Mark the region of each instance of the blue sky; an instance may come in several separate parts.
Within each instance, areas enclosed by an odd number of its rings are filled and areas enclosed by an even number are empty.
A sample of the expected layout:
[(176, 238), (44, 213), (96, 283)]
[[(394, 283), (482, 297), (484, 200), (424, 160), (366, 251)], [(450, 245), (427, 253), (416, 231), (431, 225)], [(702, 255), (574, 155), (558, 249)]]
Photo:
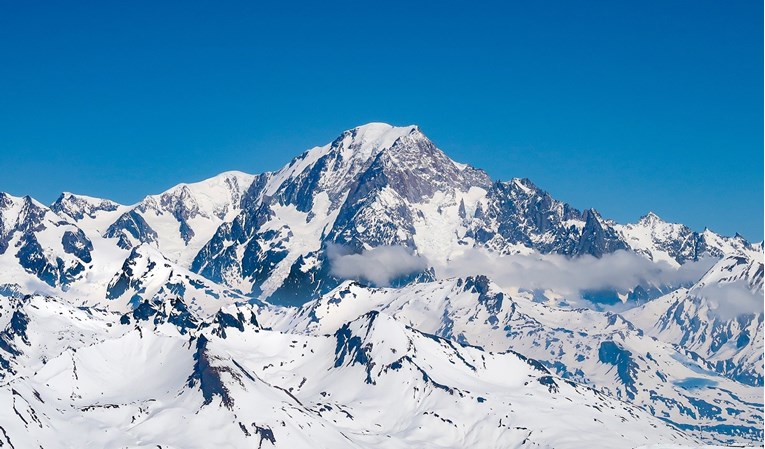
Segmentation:
[(452, 158), (486, 169), (495, 179), (525, 177), (578, 208), (594, 207), (617, 221), (633, 221), (650, 209), (666, 219), (758, 240), (763, 238), (763, 6), (761, 1), (537, 2), (380, 2), (370, 3), (280, 2), (279, 6), (253, 2), (3, 2), (0, 8), (0, 189), (16, 195), (29, 194), (47, 204), (64, 190), (131, 203), (181, 182), (198, 180), (232, 169), (255, 173), (278, 168), (308, 147), (329, 142), (343, 130), (371, 121), (417, 125)]

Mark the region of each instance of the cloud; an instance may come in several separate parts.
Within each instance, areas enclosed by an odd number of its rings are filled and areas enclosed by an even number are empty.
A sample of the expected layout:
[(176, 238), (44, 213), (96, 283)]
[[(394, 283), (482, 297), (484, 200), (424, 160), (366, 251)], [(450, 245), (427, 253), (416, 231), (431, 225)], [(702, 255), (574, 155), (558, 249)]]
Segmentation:
[(587, 255), (573, 258), (555, 254), (541, 255), (498, 255), (483, 249), (467, 249), (464, 253), (435, 269), (439, 278), (485, 274), (502, 287), (521, 288), (531, 290), (552, 290), (561, 295), (578, 297), (583, 291), (612, 290), (626, 292), (639, 285), (670, 286), (686, 285), (697, 281), (713, 264), (714, 260), (704, 260), (697, 262), (689, 262), (677, 268), (665, 262), (653, 262), (637, 254), (626, 251), (617, 251), (598, 258)]
[[(662, 261), (654, 262), (632, 252), (617, 251), (598, 258), (587, 255), (574, 258), (555, 254), (501, 255), (482, 248), (470, 248), (443, 264), (438, 264), (434, 267), (438, 278), (460, 277), (486, 275), (501, 287), (544, 291), (549, 290), (571, 301), (577, 302), (584, 292), (607, 290), (626, 293), (638, 286), (677, 287), (689, 285), (699, 280), (714, 263), (715, 259), (704, 259), (697, 262), (688, 262), (678, 267)], [(332, 274), (338, 278), (364, 280), (379, 286), (389, 286), (392, 280), (428, 269), (428, 260), (400, 246), (382, 246), (354, 254), (346, 246), (330, 245), (327, 249)], [(745, 292), (736, 287), (719, 291), (707, 291), (698, 293), (715, 298), (721, 310), (750, 310), (752, 293), (748, 292), (747, 302), (741, 300)]]
[(402, 246), (381, 246), (355, 254), (350, 254), (348, 248), (337, 245), (330, 245), (327, 249), (327, 254), (330, 261), (331, 274), (339, 278), (346, 279), (366, 280), (377, 286), (388, 286), (392, 280), (427, 269), (428, 265), (426, 260), (422, 257), (414, 254)]
[(704, 286), (691, 290), (690, 295), (707, 301), (711, 313), (724, 320), (731, 319), (741, 315), (763, 313), (763, 295), (761, 291), (753, 293), (745, 282), (741, 280), (724, 284), (713, 284)]

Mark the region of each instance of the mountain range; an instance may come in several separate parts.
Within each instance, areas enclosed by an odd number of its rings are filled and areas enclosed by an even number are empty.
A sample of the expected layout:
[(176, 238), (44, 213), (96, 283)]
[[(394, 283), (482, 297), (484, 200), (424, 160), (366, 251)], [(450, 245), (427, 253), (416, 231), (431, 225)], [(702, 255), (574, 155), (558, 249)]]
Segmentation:
[(307, 150), (278, 171), (253, 175), (230, 171), (204, 181), (177, 186), (132, 205), (65, 192), (49, 207), (31, 198), (0, 193), (0, 391), (11, 406), (0, 414), (0, 441), (12, 447), (468, 447), (583, 447), (666, 447), (763, 443), (763, 244), (667, 222), (650, 212), (636, 223), (618, 224), (592, 209), (582, 211), (555, 198), (525, 178), (495, 182), (483, 171), (451, 160), (415, 126), (397, 127), (373, 122), (344, 132), (329, 144)]

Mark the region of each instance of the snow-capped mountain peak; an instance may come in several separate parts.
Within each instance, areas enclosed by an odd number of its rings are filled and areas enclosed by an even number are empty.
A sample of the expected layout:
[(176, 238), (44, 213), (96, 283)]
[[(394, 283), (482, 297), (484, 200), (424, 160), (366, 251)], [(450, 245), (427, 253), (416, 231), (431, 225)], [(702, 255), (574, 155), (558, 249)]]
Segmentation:
[(629, 320), (638, 325), (650, 335), (681, 346), (704, 358), (715, 371), (749, 385), (763, 386), (763, 274), (765, 270), (762, 252), (746, 251), (725, 256), (707, 271), (700, 280), (688, 289), (680, 289), (624, 313)]
[(709, 257), (717, 258), (751, 248), (751, 244), (740, 236), (730, 237), (722, 236), (706, 228), (701, 232), (696, 232), (685, 225), (665, 221), (653, 212), (649, 212), (636, 223), (623, 225), (615, 225), (615, 229), (621, 234), (622, 238), (632, 250), (649, 258), (654, 261), (664, 261), (673, 265), (680, 265), (688, 261), (695, 261)]
[[(27, 402), (8, 426), (0, 415), (0, 442), (56, 447), (56, 429), (76, 420), (83, 441), (185, 447), (206, 446), (183, 431), (155, 432), (186, 421), (202, 435), (215, 435), (219, 423), (233, 424), (224, 446), (312, 447), (306, 434), (323, 435), (328, 447), (435, 447), (498, 446), (581, 447), (581, 441), (560, 438), (560, 428), (588, 429), (600, 439), (590, 447), (620, 447), (628, 443), (715, 441), (727, 443), (761, 441), (763, 246), (662, 220), (652, 211), (633, 224), (621, 225), (592, 209), (578, 210), (523, 178), (495, 182), (479, 169), (453, 161), (416, 127), (371, 123), (345, 131), (326, 145), (309, 149), (278, 171), (254, 175), (231, 171), (196, 183), (183, 183), (130, 205), (65, 192), (48, 208), (30, 198), (0, 194), (0, 377), (6, 376), (0, 398)], [(152, 381), (151, 396), (129, 397), (123, 392)], [(48, 429), (40, 441), (28, 439), (31, 420)], [(385, 411), (392, 401), (403, 405), (402, 419)], [(747, 294), (745, 303), (721, 291)], [(603, 308), (590, 299), (603, 293)], [(619, 303), (609, 303), (612, 286)]]
[(243, 196), (254, 180), (256, 176), (237, 171), (228, 171), (196, 183), (183, 183), (175, 186), (158, 195), (147, 196), (137, 207), (143, 210), (153, 210), (160, 213), (165, 212), (184, 215), (186, 219), (192, 218), (198, 214), (207, 218), (216, 217), (222, 220), (228, 213), (237, 208)]
[(106, 237), (118, 239), (121, 247), (129, 249), (143, 243), (156, 246), (169, 259), (184, 266), (188, 266), (204, 244), (206, 244), (222, 223), (232, 220), (240, 212), (243, 201), (255, 180), (261, 177), (236, 171), (222, 173), (209, 179), (194, 183), (184, 183), (173, 187), (160, 194), (147, 196), (137, 204), (120, 210), (120, 215), (113, 217), (109, 226), (103, 233)]
[(286, 166), (275, 173), (266, 186), (264, 193), (269, 196), (275, 196), (281, 191), (291, 188), (288, 184), (299, 183), (303, 179), (315, 180), (319, 188), (330, 193), (331, 199), (342, 191), (347, 189), (347, 185), (355, 179), (361, 171), (367, 168), (379, 153), (391, 147), (401, 137), (414, 134), (421, 134), (416, 126), (397, 127), (383, 123), (371, 123), (345, 131), (331, 143), (310, 149), (294, 159)]
[(643, 225), (650, 226), (657, 223), (664, 222), (657, 214), (650, 210), (649, 212), (638, 219), (638, 223)]
[[(95, 221), (102, 217), (106, 217), (115, 218), (113, 212), (126, 207), (107, 199), (98, 198), (67, 192), (63, 192), (58, 198), (49, 208), (58, 214), (74, 222), (85, 223)], [(110, 219), (106, 218), (107, 222)]]
[(379, 151), (391, 147), (399, 138), (416, 133), (422, 135), (416, 125), (402, 126), (398, 127), (383, 123), (369, 123), (344, 132), (338, 139), (343, 139), (344, 156), (348, 157), (350, 152), (353, 152), (356, 157), (369, 159), (375, 156)]

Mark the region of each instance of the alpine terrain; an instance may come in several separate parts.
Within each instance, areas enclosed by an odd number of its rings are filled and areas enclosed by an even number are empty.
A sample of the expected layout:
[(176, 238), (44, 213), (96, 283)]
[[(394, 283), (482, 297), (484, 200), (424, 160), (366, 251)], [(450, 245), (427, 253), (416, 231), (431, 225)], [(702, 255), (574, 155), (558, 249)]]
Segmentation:
[(179, 185), (131, 205), (65, 192), (51, 205), (0, 192), (0, 448), (410, 448), (666, 448), (763, 445), (763, 244), (666, 222), (650, 211), (636, 223), (616, 223), (593, 209), (580, 210), (552, 196), (528, 179), (493, 180), (482, 170), (453, 161), (416, 127), (372, 123), (346, 131), (327, 144), (307, 150), (278, 171), (253, 175), (230, 171), (200, 182)]

